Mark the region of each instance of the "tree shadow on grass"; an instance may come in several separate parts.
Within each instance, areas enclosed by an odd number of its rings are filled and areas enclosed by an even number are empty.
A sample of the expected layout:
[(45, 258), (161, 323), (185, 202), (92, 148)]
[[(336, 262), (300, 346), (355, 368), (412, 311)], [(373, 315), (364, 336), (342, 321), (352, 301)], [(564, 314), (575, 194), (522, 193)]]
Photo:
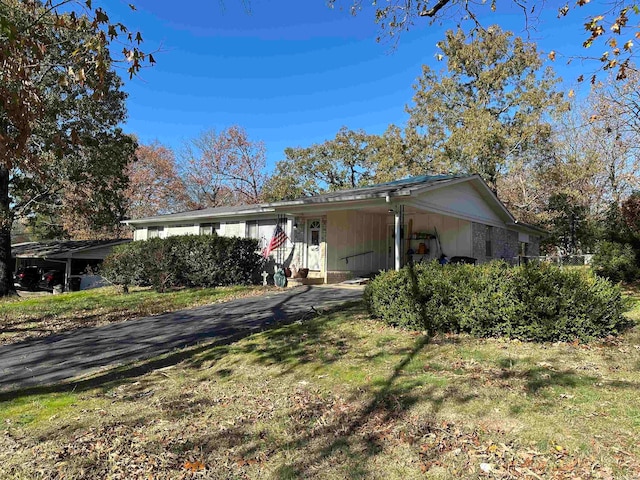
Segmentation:
[[(74, 380), (54, 382), (49, 385), (8, 389), (0, 392), (0, 402), (27, 396), (72, 391), (78, 392), (96, 388), (108, 389), (155, 370), (171, 366), (186, 360), (192, 360), (192, 366), (197, 367), (205, 361), (212, 362), (223, 358), (230, 350), (233, 343), (254, 333), (298, 322), (304, 323), (318, 314), (314, 307), (304, 308), (305, 300), (300, 304), (293, 304), (285, 310), (284, 305), (296, 296), (309, 291), (308, 287), (278, 298), (279, 302), (270, 307), (270, 312), (243, 323), (230, 323), (223, 319), (221, 326), (210, 335), (206, 329), (201, 333), (182, 335), (180, 331), (173, 342), (162, 346), (166, 350), (171, 350), (170, 353), (159, 354), (147, 359), (114, 368), (105, 367), (102, 371)], [(287, 355), (284, 344), (279, 351), (275, 350), (271, 351), (267, 350), (261, 353), (265, 358), (270, 356), (273, 363)], [(79, 358), (88, 368), (100, 366), (98, 359), (94, 361), (90, 355), (91, 348), (98, 349), (87, 344), (87, 361), (84, 355)], [(345, 308), (346, 303), (322, 311), (330, 313)], [(315, 336), (319, 338), (322, 333), (322, 326), (317, 325)], [(112, 352), (109, 358), (112, 363), (121, 357)], [(116, 328), (125, 328), (125, 323), (110, 326), (110, 331)], [(132, 346), (145, 345), (136, 339), (131, 339)], [(300, 352), (287, 354), (292, 358), (299, 356)], [(163, 328), (170, 328), (167, 321), (162, 322)], [(21, 345), (9, 346), (9, 348), (26, 348)], [(176, 348), (185, 347), (178, 350), (170, 348), (174, 343)], [(68, 337), (60, 336), (63, 340), (68, 342)], [(152, 329), (150, 335), (157, 334)], [(322, 322), (314, 322), (315, 325)], [(194, 317), (196, 321), (200, 318)]]
[[(299, 478), (312, 477), (318, 466), (334, 457), (339, 457), (357, 477), (368, 478), (374, 473), (366, 470), (366, 458), (375, 456), (382, 452), (390, 434), (390, 425), (403, 418), (411, 407), (419, 401), (431, 403), (434, 417), (446, 401), (455, 401), (461, 403), (468, 401), (473, 397), (460, 395), (455, 391), (443, 392), (433, 386), (424, 388), (424, 384), (418, 379), (413, 378), (407, 381), (403, 376), (403, 371), (418, 354), (423, 351), (429, 340), (427, 336), (421, 336), (414, 341), (412, 347), (395, 366), (387, 378), (359, 389), (348, 401), (358, 407), (349, 409), (345, 407), (342, 414), (338, 412), (330, 423), (319, 428), (315, 428), (279, 447), (285, 450), (310, 449), (312, 453), (300, 459), (279, 467), (278, 475), (286, 474)], [(428, 419), (416, 426), (417, 430), (412, 434), (421, 437), (430, 429), (430, 423)]]

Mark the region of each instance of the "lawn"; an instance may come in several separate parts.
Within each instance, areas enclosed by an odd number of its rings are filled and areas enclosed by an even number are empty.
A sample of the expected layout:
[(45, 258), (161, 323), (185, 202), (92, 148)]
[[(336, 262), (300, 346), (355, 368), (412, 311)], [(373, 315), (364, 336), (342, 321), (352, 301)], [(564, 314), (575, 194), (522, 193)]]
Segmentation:
[(27, 298), (14, 297), (0, 300), (0, 344), (6, 344), (89, 326), (103, 325), (166, 312), (224, 301), (245, 296), (263, 294), (266, 287), (244, 286), (192, 289), (182, 289), (160, 294), (148, 288), (133, 288), (129, 294), (119, 294), (116, 287), (108, 287), (78, 292), (72, 292), (61, 295), (50, 295)]
[[(620, 338), (587, 345), (574, 343), (536, 344), (454, 335), (438, 337), (428, 343), (421, 334), (388, 327), (370, 318), (358, 303), (310, 319), (259, 333), (227, 346), (200, 346), (162, 358), (146, 362), (170, 365), (138, 377), (139, 365), (120, 369), (121, 378), (116, 382), (85, 381), (67, 386), (0, 395), (0, 478), (239, 478), (378, 478), (382, 479), (443, 478), (640, 478), (640, 326), (629, 331)], [(631, 318), (640, 321), (640, 292), (630, 288)]]

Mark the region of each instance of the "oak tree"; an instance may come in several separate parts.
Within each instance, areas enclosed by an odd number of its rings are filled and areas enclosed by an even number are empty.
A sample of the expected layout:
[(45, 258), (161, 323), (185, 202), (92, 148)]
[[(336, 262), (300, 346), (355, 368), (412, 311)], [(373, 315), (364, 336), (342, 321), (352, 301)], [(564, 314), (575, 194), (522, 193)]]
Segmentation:
[(125, 194), (127, 201), (127, 216), (131, 218), (137, 218), (177, 212), (188, 208), (188, 197), (186, 193), (184, 183), (179, 176), (174, 153), (170, 148), (163, 145), (156, 141), (148, 145), (139, 145), (136, 151), (135, 158), (128, 164), (126, 173), (129, 181)]
[(190, 199), (190, 208), (216, 207), (225, 205), (252, 204), (261, 202), (264, 183), (266, 179), (264, 171), (266, 164), (266, 150), (263, 141), (251, 141), (245, 129), (239, 126), (232, 126), (219, 131), (209, 130), (189, 142), (182, 153), (181, 175)]
[(371, 183), (376, 171), (371, 160), (371, 144), (372, 137), (361, 130), (355, 131), (342, 127), (333, 139), (306, 147), (285, 148), (285, 158), (277, 163), (275, 172), (267, 184), (265, 190), (266, 198), (270, 200), (292, 199), (303, 196), (314, 195), (326, 192), (354, 188)]
[[(381, 30), (378, 40), (393, 38), (398, 38), (403, 32), (425, 23), (435, 23), (442, 24), (448, 22), (459, 25), (466, 23), (470, 25), (469, 33), (482, 32), (486, 26), (483, 20), (492, 13), (507, 13), (512, 14), (514, 10), (521, 14), (523, 29), (527, 31), (544, 28), (541, 17), (543, 12), (552, 9), (560, 22), (567, 15), (582, 16), (586, 19), (582, 26), (582, 46), (585, 50), (585, 54), (581, 56), (581, 60), (592, 60), (599, 63), (601, 69), (615, 71), (616, 79), (624, 79), (630, 71), (637, 70), (632, 62), (634, 57), (634, 45), (640, 41), (640, 24), (637, 20), (640, 15), (640, 5), (634, 0), (595, 1), (581, 0), (557, 4), (553, 2), (534, 0), (514, 0), (510, 2), (455, 0), (388, 0), (367, 5), (361, 0), (351, 0), (350, 11), (354, 16), (364, 10), (373, 11), (374, 18)], [(341, 4), (341, 0), (329, 0), (330, 7)], [(549, 52), (550, 59), (556, 57), (556, 50)], [(596, 73), (591, 73), (591, 80), (595, 83)], [(588, 75), (580, 75), (581, 80)], [(563, 50), (560, 43), (557, 49)]]
[[(124, 98), (120, 80), (113, 70), (109, 44), (116, 39), (122, 39), (130, 74), (135, 74), (145, 61), (155, 61), (137, 48), (143, 37), (128, 31), (121, 23), (112, 23), (104, 9), (93, 6), (91, 0), (75, 1), (3, 0), (0, 5), (0, 295), (5, 295), (13, 289), (10, 269), (11, 259), (11, 226), (17, 215), (29, 215), (40, 207), (61, 204), (60, 193), (78, 187), (95, 186), (88, 190), (92, 195), (87, 200), (107, 199), (114, 186), (120, 186), (122, 169), (127, 162), (133, 144), (117, 126), (125, 117)], [(97, 153), (108, 150), (112, 145), (118, 153), (114, 158), (97, 157)]]
[(495, 191), (500, 178), (516, 160), (533, 160), (549, 153), (551, 131), (550, 114), (565, 107), (563, 94), (554, 89), (559, 81), (550, 68), (545, 68), (535, 46), (495, 26), (481, 32), (473, 40), (460, 30), (447, 32), (443, 41), (438, 43), (446, 68), (437, 73), (425, 65), (415, 87), (414, 103), (407, 108), (410, 118), (407, 125), (421, 135), (425, 146), (424, 154), (438, 165), (448, 165), (451, 171), (480, 174)]

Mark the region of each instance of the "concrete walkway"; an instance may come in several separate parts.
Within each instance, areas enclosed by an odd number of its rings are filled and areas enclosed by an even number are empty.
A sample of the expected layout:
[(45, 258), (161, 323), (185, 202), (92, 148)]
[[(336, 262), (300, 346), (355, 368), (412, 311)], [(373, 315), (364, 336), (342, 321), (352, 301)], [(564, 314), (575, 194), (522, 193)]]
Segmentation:
[(125, 364), (163, 354), (178, 348), (212, 340), (218, 342), (230, 341), (244, 334), (248, 334), (279, 322), (291, 321), (315, 310), (361, 299), (363, 289), (320, 286), (306, 286), (261, 296), (245, 298), (217, 304), (142, 318), (105, 326), (80, 329), (72, 332), (0, 347), (0, 391), (55, 384), (102, 368)]

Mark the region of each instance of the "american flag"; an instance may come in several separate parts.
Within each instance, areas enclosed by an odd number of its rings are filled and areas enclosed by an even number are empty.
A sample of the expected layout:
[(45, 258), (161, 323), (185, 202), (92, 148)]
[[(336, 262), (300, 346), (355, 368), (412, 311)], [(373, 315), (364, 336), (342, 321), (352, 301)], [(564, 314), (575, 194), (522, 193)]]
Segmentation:
[(272, 237), (270, 241), (268, 246), (263, 250), (262, 254), (266, 259), (270, 255), (272, 251), (276, 249), (285, 243), (288, 238), (279, 223), (275, 229)]

